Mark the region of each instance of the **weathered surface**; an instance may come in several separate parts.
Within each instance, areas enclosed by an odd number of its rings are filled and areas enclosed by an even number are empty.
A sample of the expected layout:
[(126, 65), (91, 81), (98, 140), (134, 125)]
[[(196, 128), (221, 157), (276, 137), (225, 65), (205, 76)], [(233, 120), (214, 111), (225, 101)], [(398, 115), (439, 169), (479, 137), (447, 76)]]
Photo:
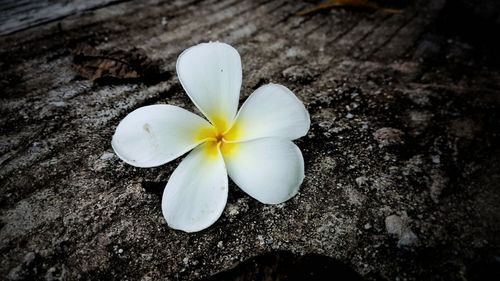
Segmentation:
[[(491, 1), (411, 1), (401, 14), (343, 9), (336, 9), (303, 17), (293, 15), (312, 3), (297, 1), (206, 1), (111, 1), (107, 6), (73, 5), (61, 17), (50, 8), (25, 6), (36, 17), (13, 17), (24, 11), (2, 8), (0, 32), (8, 35), (1, 37), (0, 169), (0, 276), (13, 280), (34, 279), (115, 279), (126, 280), (189, 279), (206, 277), (255, 255), (273, 250), (288, 250), (298, 254), (319, 253), (344, 261), (367, 279), (408, 280), (487, 280), (500, 269), (499, 111), (500, 74), (495, 36), (483, 37), (473, 29), (498, 30), (498, 5)], [(262, 205), (231, 185), (228, 205), (220, 220), (204, 232), (189, 234), (169, 229), (161, 215), (160, 202), (163, 187), (179, 161), (153, 169), (138, 169), (121, 162), (111, 151), (110, 140), (117, 123), (128, 113), (144, 104), (167, 103), (194, 109), (175, 76), (175, 59), (182, 50), (197, 43), (211, 40), (227, 41), (240, 51), (244, 69), (242, 100), (257, 87), (268, 82), (282, 83), (292, 89), (305, 103), (312, 117), (311, 133), (297, 142), (305, 157), (306, 177), (298, 196), (278, 206)], [(150, 58), (160, 64), (165, 76), (152, 84), (138, 81), (113, 84), (96, 84), (78, 77), (72, 67), (72, 51), (84, 42), (103, 50), (142, 48)], [(469, 4), (486, 4), (488, 8), (469, 9)]]

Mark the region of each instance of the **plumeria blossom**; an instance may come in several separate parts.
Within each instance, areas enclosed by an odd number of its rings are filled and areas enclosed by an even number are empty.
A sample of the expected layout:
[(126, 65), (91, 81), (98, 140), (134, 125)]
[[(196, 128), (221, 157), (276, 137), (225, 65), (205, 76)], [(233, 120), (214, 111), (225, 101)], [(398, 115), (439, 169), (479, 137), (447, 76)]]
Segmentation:
[(309, 114), (299, 99), (286, 87), (275, 84), (264, 85), (251, 94), (238, 111), (239, 94), (242, 82), (242, 70), (240, 56), (236, 49), (225, 43), (211, 42), (197, 45), (185, 50), (178, 58), (176, 67), (179, 80), (190, 98), (206, 119), (179, 107), (168, 105), (150, 105), (135, 110), (125, 117), (118, 126), (112, 140), (112, 146), (116, 154), (125, 162), (136, 167), (155, 167), (169, 162), (190, 151), (170, 177), (162, 196), (162, 211), (169, 227), (189, 232), (200, 231), (210, 226), (221, 216), (226, 204), (228, 193), (228, 175), (245, 192), (262, 203), (271, 204), (281, 203), (296, 195), (304, 177), (304, 163), (300, 149), (291, 141), (307, 134), (310, 126)]

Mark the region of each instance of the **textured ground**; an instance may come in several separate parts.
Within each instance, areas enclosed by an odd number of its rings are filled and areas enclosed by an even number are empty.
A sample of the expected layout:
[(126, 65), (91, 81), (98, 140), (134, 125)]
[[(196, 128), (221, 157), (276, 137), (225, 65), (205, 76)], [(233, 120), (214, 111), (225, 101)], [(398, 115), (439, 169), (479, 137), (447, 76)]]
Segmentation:
[[(499, 142), (500, 74), (498, 50), (499, 5), (491, 1), (408, 1), (402, 13), (338, 8), (298, 18), (295, 13), (314, 4), (301, 1), (203, 1), (30, 1), (3, 1), (0, 10), (0, 215), (0, 277), (10, 280), (65, 280), (114, 279), (123, 280), (194, 279), (207, 277), (256, 255), (282, 249), (298, 254), (315, 253), (332, 257), (344, 263), (369, 280), (495, 280), (500, 274), (500, 151)], [(278, 206), (263, 205), (244, 194), (231, 182), (228, 206), (219, 221), (205, 231), (189, 234), (168, 229), (160, 210), (161, 191), (178, 161), (153, 169), (138, 169), (121, 162), (113, 153), (109, 141), (119, 121), (136, 107), (158, 103), (167, 103), (194, 109), (175, 76), (175, 60), (180, 52), (193, 44), (216, 39), (234, 45), (241, 54), (244, 74), (242, 100), (261, 84), (272, 82), (287, 85), (306, 105), (313, 121), (309, 134), (297, 142), (305, 157), (306, 177), (298, 196)], [(161, 68), (161, 77), (145, 84), (146, 78), (109, 83), (94, 83), (78, 76), (72, 65), (74, 51), (83, 42), (105, 51), (140, 48)]]

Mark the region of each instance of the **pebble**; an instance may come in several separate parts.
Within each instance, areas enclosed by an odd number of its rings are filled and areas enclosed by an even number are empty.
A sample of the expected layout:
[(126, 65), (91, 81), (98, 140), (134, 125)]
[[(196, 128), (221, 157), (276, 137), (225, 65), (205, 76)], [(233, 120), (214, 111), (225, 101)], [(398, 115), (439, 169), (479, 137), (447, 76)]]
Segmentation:
[(263, 236), (262, 235), (258, 235), (257, 238), (258, 241), (260, 245), (264, 245), (265, 244), (265, 240)]
[(388, 146), (399, 145), (404, 143), (403, 138), (404, 134), (401, 130), (393, 128), (388, 127), (384, 127), (379, 129), (375, 132), (373, 134), (374, 139), (380, 144), (378, 145), (383, 147)]
[(402, 232), (403, 226), (403, 222), (401, 218), (399, 216), (395, 215), (391, 215), (391, 216), (386, 217), (385, 221), (386, 229), (389, 234), (394, 235), (400, 236)]
[(113, 158), (114, 157), (114, 153), (106, 152), (107, 153), (103, 153), (100, 158), (102, 160), (108, 160)]
[(355, 180), (357, 184), (359, 187), (363, 186), (367, 183), (368, 179), (368, 178), (364, 176), (359, 176), (361, 177), (357, 177)]
[(30, 266), (34, 264), (33, 263), (36, 257), (36, 254), (34, 252), (30, 252), (26, 254), (23, 260), (23, 262), (26, 266)]
[(433, 163), (436, 164), (440, 164), (440, 156), (438, 155), (432, 155), (431, 158)]
[(418, 237), (417, 236), (414, 232), (410, 230), (407, 230), (403, 232), (397, 244), (398, 247), (402, 247), (411, 246), (415, 245), (418, 241)]
[(393, 215), (386, 217), (385, 221), (386, 229), (389, 235), (394, 236), (398, 238), (397, 246), (401, 248), (402, 247), (408, 247), (413, 246), (418, 243), (418, 238), (416, 234), (412, 231), (409, 225), (409, 219), (405, 212), (401, 215), (403, 216)]
[(228, 209), (228, 215), (233, 217), (239, 214), (239, 209), (237, 205), (233, 204), (230, 205), (228, 204), (229, 205), (227, 209)]

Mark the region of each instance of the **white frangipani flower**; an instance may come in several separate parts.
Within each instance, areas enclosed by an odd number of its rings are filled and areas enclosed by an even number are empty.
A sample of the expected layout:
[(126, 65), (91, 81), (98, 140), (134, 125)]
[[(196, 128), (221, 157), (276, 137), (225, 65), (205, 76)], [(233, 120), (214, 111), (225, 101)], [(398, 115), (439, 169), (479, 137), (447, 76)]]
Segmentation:
[(300, 149), (291, 141), (307, 134), (310, 126), (309, 114), (299, 99), (286, 87), (275, 84), (264, 85), (251, 94), (237, 113), (239, 94), (242, 82), (242, 70), (240, 56), (234, 48), (224, 43), (213, 42), (199, 44), (184, 51), (178, 58), (176, 67), (179, 80), (190, 98), (208, 120), (176, 106), (168, 105), (154, 105), (142, 107), (130, 113), (119, 124), (111, 142), (115, 152), (124, 162), (137, 167), (152, 167), (162, 165), (192, 150), (182, 161), (172, 174), (164, 191), (162, 201), (162, 212), (170, 227), (188, 232), (200, 231), (212, 225), (221, 215), (226, 204), (228, 193), (228, 175), (245, 192), (262, 203), (273, 204), (284, 202), (296, 194), (304, 178), (304, 163)]

